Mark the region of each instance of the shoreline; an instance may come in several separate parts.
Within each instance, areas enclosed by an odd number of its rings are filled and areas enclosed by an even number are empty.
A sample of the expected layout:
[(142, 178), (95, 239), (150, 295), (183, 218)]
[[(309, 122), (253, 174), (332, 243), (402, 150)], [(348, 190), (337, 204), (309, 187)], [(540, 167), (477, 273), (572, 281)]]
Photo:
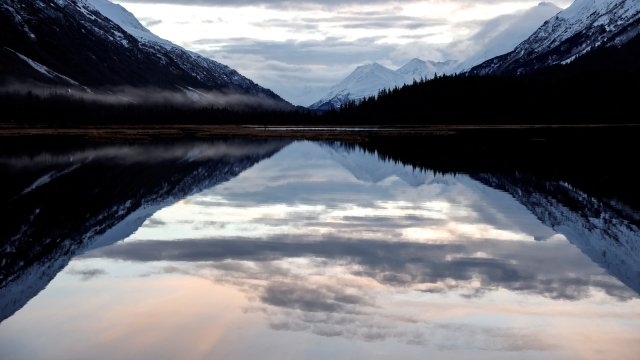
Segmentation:
[(269, 138), (285, 138), (305, 140), (361, 140), (368, 137), (425, 136), (470, 135), (525, 135), (530, 132), (551, 135), (555, 132), (563, 132), (579, 131), (583, 134), (595, 131), (602, 136), (607, 133), (599, 130), (631, 132), (640, 131), (640, 124), (588, 124), (566, 125), (437, 125), (415, 126), (392, 125), (382, 126), (377, 125), (367, 126), (359, 125), (355, 126), (309, 125), (287, 126), (251, 125), (157, 125), (97, 126), (93, 125), (61, 127), (10, 125), (4, 123), (0, 128), (0, 139), (20, 137), (48, 137), (52, 136), (79, 137), (89, 140), (101, 141), (171, 139), (201, 139), (227, 137), (231, 136)]

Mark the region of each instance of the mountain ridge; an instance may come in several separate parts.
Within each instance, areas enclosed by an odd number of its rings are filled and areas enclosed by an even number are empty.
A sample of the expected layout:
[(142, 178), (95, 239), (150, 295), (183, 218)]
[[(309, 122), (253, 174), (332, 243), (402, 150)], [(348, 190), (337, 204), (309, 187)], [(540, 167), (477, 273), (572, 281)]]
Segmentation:
[(93, 93), (107, 92), (116, 93), (128, 88), (169, 91), (179, 94), (187, 93), (192, 100), (206, 99), (206, 94), (242, 95), (253, 98), (258, 102), (278, 108), (294, 107), (272, 91), (260, 86), (228, 66), (182, 48), (156, 36), (138, 22), (135, 17), (119, 5), (103, 0), (35, 0), (27, 3), (17, 0), (7, 0), (0, 5), (0, 62), (0, 83), (7, 87), (17, 84), (41, 84), (44, 88), (67, 87), (80, 92), (89, 90)]
[(474, 75), (502, 74), (509, 75), (527, 73), (547, 66), (566, 63), (595, 49), (605, 46), (619, 46), (625, 43), (640, 33), (640, 3), (632, 0), (576, 0), (567, 8), (546, 21), (530, 36), (518, 45), (510, 52), (490, 59), (469, 69), (466, 73)]

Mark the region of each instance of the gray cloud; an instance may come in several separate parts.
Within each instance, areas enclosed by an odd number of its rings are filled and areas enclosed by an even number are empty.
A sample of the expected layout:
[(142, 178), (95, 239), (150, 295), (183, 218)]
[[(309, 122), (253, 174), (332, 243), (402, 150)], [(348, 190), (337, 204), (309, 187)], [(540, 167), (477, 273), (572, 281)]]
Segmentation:
[[(359, 265), (353, 275), (368, 277), (381, 283), (396, 286), (449, 283), (446, 290), (466, 290), (466, 281), (475, 280), (480, 282), (479, 291), (473, 289), (466, 295), (470, 297), (480, 296), (483, 292), (500, 288), (539, 295), (555, 299), (578, 300), (590, 297), (590, 287), (599, 288), (621, 301), (633, 298), (638, 295), (620, 283), (601, 277), (600, 270), (587, 259), (580, 257), (572, 257), (558, 249), (536, 243), (514, 243), (489, 240), (471, 242), (467, 244), (425, 244), (373, 241), (354, 241), (349, 239), (329, 238), (319, 241), (300, 242), (299, 238), (281, 238), (263, 240), (248, 239), (156, 241), (150, 240), (119, 244), (91, 252), (85, 257), (103, 257), (134, 261), (172, 261), (195, 262), (243, 261), (266, 262), (298, 257), (322, 258), (331, 261), (346, 261)], [(288, 300), (299, 308), (304, 307), (304, 296), (293, 295)], [(272, 302), (282, 304), (288, 299), (265, 296)], [(490, 253), (492, 257), (479, 258), (472, 255), (481, 252)], [(314, 306), (323, 306), (319, 303)]]
[[(539, 351), (550, 350), (556, 346), (536, 330), (509, 326), (494, 326), (452, 321), (407, 317), (377, 302), (378, 293), (365, 282), (347, 280), (341, 277), (332, 278), (332, 282), (314, 281), (314, 277), (283, 264), (282, 260), (305, 257), (311, 264), (321, 277), (323, 269), (348, 264), (352, 275), (362, 278), (372, 278), (394, 290), (432, 284), (448, 284), (438, 292), (458, 291), (463, 297), (474, 298), (499, 288), (556, 299), (574, 301), (590, 297), (590, 288), (599, 288), (620, 301), (638, 298), (632, 291), (607, 277), (601, 276), (599, 269), (575, 251), (569, 256), (556, 246), (533, 242), (524, 244), (501, 241), (489, 241), (449, 244), (393, 243), (332, 238), (316, 241), (297, 238), (272, 238), (265, 241), (235, 238), (221, 240), (140, 241), (120, 244), (89, 254), (133, 261), (179, 261), (183, 263), (162, 271), (190, 274), (233, 286), (243, 291), (253, 303), (244, 311), (261, 313), (273, 331), (307, 332), (318, 336), (370, 342), (394, 341), (403, 344), (433, 348), (438, 350)], [(469, 255), (483, 250), (495, 257), (479, 258)], [(472, 279), (480, 284), (470, 289), (464, 282)]]
[(264, 310), (263, 312), (267, 317), (271, 329), (281, 331), (304, 331), (325, 337), (338, 337), (369, 342), (377, 342), (389, 340), (394, 340), (408, 345), (419, 346), (432, 346), (439, 350), (459, 350), (463, 349), (472, 350), (503, 351), (550, 350), (555, 346), (529, 331), (494, 326), (416, 321), (412, 319), (403, 319), (393, 316), (382, 314), (369, 314), (362, 316), (351, 314), (316, 312), (303, 312), (291, 310), (272, 311)]
[[(348, 75), (358, 65), (382, 59), (395, 50), (392, 44), (375, 44), (376, 37), (354, 41), (348, 41), (334, 37), (322, 40), (304, 41), (263, 41), (246, 38), (236, 38), (217, 45), (215, 40), (201, 39), (198, 52), (230, 66), (261, 85), (267, 87), (294, 104), (306, 106), (316, 101), (326, 93), (330, 87)], [(202, 45), (209, 42), (208, 46)]]
[(326, 284), (319, 287), (316, 283), (312, 286), (295, 282), (287, 282), (278, 281), (267, 284), (260, 298), (263, 303), (270, 305), (309, 312), (350, 313), (359, 313), (358, 308), (364, 306), (369, 306), (370, 302), (366, 297), (340, 286)]
[(100, 276), (105, 275), (108, 273), (104, 270), (100, 269), (77, 269), (73, 268), (66, 271), (70, 274), (73, 275), (80, 276), (81, 280), (83, 281), (87, 281)]
[(260, 27), (274, 27), (289, 28), (293, 30), (318, 30), (326, 26), (339, 26), (346, 29), (362, 28), (367, 29), (379, 29), (402, 28), (410, 30), (445, 25), (449, 22), (445, 20), (439, 19), (427, 19), (420, 17), (416, 17), (400, 15), (390, 15), (384, 12), (374, 12), (362, 13), (354, 12), (346, 15), (337, 15), (330, 18), (302, 18), (295, 21), (287, 21), (279, 19), (271, 19), (255, 23), (253, 24)]
[(142, 25), (143, 24), (145, 27), (149, 28), (162, 23), (163, 22), (161, 19), (157, 19), (151, 18), (143, 17), (138, 19)]
[[(311, 6), (332, 7), (339, 7), (357, 5), (384, 4), (397, 4), (396, 2), (388, 0), (307, 0), (303, 1), (283, 0), (119, 0), (120, 2), (127, 3), (171, 4), (206, 6), (223, 6), (234, 7), (256, 5), (260, 5), (274, 8), (289, 9), (293, 8), (297, 9)], [(506, 0), (484, 0), (480, 1), (466, 0), (449, 0), (448, 2), (465, 4), (472, 4), (480, 2), (487, 4), (493, 4), (507, 2)], [(437, 3), (443, 1), (437, 0), (410, 0), (403, 3), (418, 2), (428, 2)]]
[[(282, 68), (271, 68), (271, 70), (285, 70), (290, 72), (291, 68), (283, 64), (308, 65), (320, 65), (329, 67), (343, 65), (349, 65), (360, 62), (368, 62), (377, 59), (383, 58), (383, 55), (393, 49), (393, 45), (376, 44), (382, 37), (373, 37), (361, 38), (353, 41), (338, 37), (329, 37), (319, 40), (296, 41), (292, 40), (278, 41), (264, 41), (248, 38), (237, 38), (225, 39), (224, 43), (214, 39), (201, 39), (192, 43), (196, 45), (215, 45), (216, 50), (208, 51), (204, 49), (200, 52), (205, 55), (214, 56), (219, 53), (239, 55), (253, 55), (281, 63)], [(354, 69), (344, 69), (349, 72)], [(245, 68), (245, 72), (250, 70)]]
[[(468, 57), (477, 53), (493, 38), (499, 39), (495, 33), (496, 29), (502, 30), (514, 16), (504, 16), (495, 20), (471, 20), (465, 23), (456, 23), (457, 27), (465, 28), (470, 39), (453, 38), (443, 42), (443, 25), (449, 25), (450, 19), (430, 17), (400, 15), (400, 9), (408, 3), (383, 0), (370, 1), (356, 0), (337, 1), (245, 0), (240, 1), (190, 0), (185, 1), (169, 0), (128, 0), (121, 3), (166, 4), (233, 7), (253, 5), (280, 10), (300, 13), (309, 10), (331, 11), (333, 15), (329, 17), (297, 16), (289, 20), (282, 18), (272, 18), (254, 22), (252, 25), (266, 29), (275, 28), (284, 29), (287, 35), (280, 41), (262, 41), (246, 38), (231, 37), (217, 40), (203, 39), (181, 45), (230, 66), (262, 86), (270, 89), (294, 104), (308, 106), (326, 94), (330, 88), (344, 78), (358, 66), (366, 63), (377, 62), (392, 68), (400, 67), (413, 58), (438, 61), (451, 60), (463, 61)], [(403, 34), (394, 34), (392, 39), (384, 39), (388, 36), (366, 39), (347, 39), (346, 35), (353, 34), (356, 29), (370, 30), (378, 34), (387, 29), (403, 30)], [(478, 4), (499, 4), (507, 0), (488, 0), (481, 2), (466, 0), (449, 0), (462, 6), (472, 7)], [(329, 29), (333, 33), (344, 33), (345, 37), (316, 39)], [(315, 41), (296, 41), (301, 34), (312, 35)], [(409, 3), (443, 3), (439, 0), (416, 1)], [(561, 0), (559, 5), (568, 5), (568, 0)], [(397, 43), (398, 37), (410, 42)], [(223, 19), (211, 19), (204, 22), (216, 22)], [(514, 34), (511, 30), (505, 38)], [(150, 27), (156, 22), (147, 22)], [(379, 5), (375, 9), (370, 5)]]
[[(131, 3), (166, 4), (194, 5), (201, 6), (214, 6), (235, 7), (257, 5), (265, 6), (270, 8), (287, 9), (297, 9), (311, 7), (342, 7), (346, 5), (360, 5), (393, 3), (388, 0), (311, 0), (303, 1), (281, 0), (186, 0), (182, 1), (176, 0), (122, 0), (122, 2)], [(504, 0), (489, 0), (486, 2), (500, 2)], [(421, 0), (414, 0), (406, 2), (418, 2)]]

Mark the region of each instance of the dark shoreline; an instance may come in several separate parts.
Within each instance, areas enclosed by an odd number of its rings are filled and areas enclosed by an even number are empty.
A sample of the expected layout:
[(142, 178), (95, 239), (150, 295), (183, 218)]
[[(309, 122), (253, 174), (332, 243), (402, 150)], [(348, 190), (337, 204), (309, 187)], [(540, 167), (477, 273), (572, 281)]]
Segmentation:
[(105, 141), (130, 139), (147, 140), (168, 138), (181, 139), (205, 139), (209, 137), (232, 136), (265, 137), (281, 137), (303, 139), (324, 139), (328, 140), (359, 139), (369, 136), (425, 136), (462, 134), (469, 135), (486, 135), (489, 130), (495, 133), (489, 135), (543, 135), (569, 134), (576, 131), (582, 134), (595, 131), (605, 130), (599, 135), (616, 134), (632, 132), (640, 133), (640, 124), (578, 124), (546, 125), (542, 124), (486, 125), (359, 125), (254, 125), (197, 125), (186, 124), (164, 125), (108, 125), (62, 126), (0, 124), (0, 139), (27, 136), (72, 136)]

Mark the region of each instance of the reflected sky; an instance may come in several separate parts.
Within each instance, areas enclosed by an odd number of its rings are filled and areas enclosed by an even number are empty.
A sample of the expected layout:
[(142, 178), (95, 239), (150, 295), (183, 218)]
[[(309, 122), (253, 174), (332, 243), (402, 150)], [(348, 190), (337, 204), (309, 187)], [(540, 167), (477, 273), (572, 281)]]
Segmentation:
[(213, 359), (330, 359), (444, 358), (529, 359), (633, 359), (640, 351), (640, 300), (638, 295), (591, 261), (561, 235), (542, 223), (509, 195), (481, 184), (464, 175), (442, 175), (380, 160), (370, 153), (310, 142), (295, 142), (270, 158), (259, 163), (232, 180), (189, 197), (152, 215), (135, 233), (117, 244), (92, 250), (73, 260), (40, 294), (0, 326), (0, 359)]

